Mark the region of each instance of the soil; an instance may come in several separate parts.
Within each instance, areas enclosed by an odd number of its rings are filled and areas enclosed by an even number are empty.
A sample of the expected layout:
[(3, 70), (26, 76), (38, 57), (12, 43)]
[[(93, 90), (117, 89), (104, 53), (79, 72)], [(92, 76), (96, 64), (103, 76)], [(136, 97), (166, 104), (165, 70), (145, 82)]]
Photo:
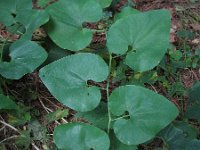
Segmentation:
[[(11, 81), (7, 84), (3, 85), (3, 89), (6, 94), (12, 97), (15, 97), (16, 101), (22, 103), (27, 106), (30, 106), (30, 110), (36, 109), (38, 112), (38, 119), (41, 124), (47, 126), (47, 131), (49, 135), (53, 134), (54, 127), (61, 123), (65, 122), (78, 121), (83, 121), (85, 120), (78, 119), (74, 116), (76, 112), (60, 104), (49, 92), (43, 84), (40, 79), (38, 75), (38, 71), (33, 72), (33, 73), (26, 75), (21, 79), (16, 81)], [(193, 18), (196, 14), (200, 15), (200, 3), (192, 3), (186, 0), (134, 0), (135, 4), (134, 8), (135, 8), (143, 12), (145, 11), (164, 8), (170, 10), (172, 18), (171, 35), (170, 40), (175, 46), (175, 50), (179, 49), (182, 42), (180, 38), (176, 34), (181, 28), (185, 28), (191, 30), (197, 34), (193, 39), (184, 41), (192, 47), (192, 51), (195, 51), (195, 49), (200, 48), (200, 43), (198, 40), (200, 37), (200, 21)], [(186, 68), (178, 70), (180, 77), (181, 82), (183, 83), (185, 89), (190, 88), (195, 82), (200, 80), (200, 68)], [(48, 124), (46, 124), (44, 117), (47, 113), (59, 109), (69, 109), (69, 115), (58, 121)], [(160, 139), (156, 139), (150, 143), (146, 145), (140, 145), (138, 150), (152, 150), (157, 147), (162, 147), (163, 143)], [(0, 125), (0, 141), (4, 139), (8, 138), (16, 134), (16, 132), (4, 126)], [(90, 46), (99, 45), (105, 45), (105, 33), (96, 33)], [(167, 90), (158, 83), (154, 85), (145, 85), (149, 88), (167, 97)], [(122, 0), (113, 7), (115, 12), (119, 12), (122, 7), (126, 4), (126, 0)], [(173, 97), (169, 98), (177, 107), (181, 109), (180, 98), (178, 95)], [(1, 24), (0, 29), (0, 37), (7, 37), (9, 33), (5, 29)], [(106, 82), (99, 83), (95, 83), (91, 82), (90, 85), (95, 85), (101, 87), (105, 87)], [(16, 150), (14, 144), (6, 144), (6, 148), (8, 149)], [(92, 28), (96, 28), (99, 24), (91, 24), (87, 23), (85, 27)], [(44, 149), (43, 142), (39, 141), (35, 143), (40, 149)], [(5, 112), (0, 115), (0, 120), (6, 120), (7, 118)], [(19, 38), (17, 35), (11, 35), (9, 40), (13, 41)], [(112, 84), (111, 91), (119, 85), (119, 83), (114, 83), (116, 84)], [(17, 128), (21, 129), (28, 128), (27, 124), (17, 127)], [(45, 33), (42, 28), (42, 38), (47, 38)], [(181, 8), (187, 9), (184, 13), (177, 10)], [(38, 9), (42, 9), (36, 5), (34, 0), (34, 7)], [(187, 104), (187, 96), (184, 97), (185, 104)], [(104, 98), (105, 96), (105, 91), (101, 91)], [(47, 144), (52, 145), (52, 141), (48, 141)], [(33, 144), (29, 149), (35, 149)], [(174, 81), (169, 81), (170, 84)], [(199, 127), (198, 123), (196, 126)], [(34, 34), (37, 36), (37, 33)], [(33, 96), (38, 95), (35, 97)]]

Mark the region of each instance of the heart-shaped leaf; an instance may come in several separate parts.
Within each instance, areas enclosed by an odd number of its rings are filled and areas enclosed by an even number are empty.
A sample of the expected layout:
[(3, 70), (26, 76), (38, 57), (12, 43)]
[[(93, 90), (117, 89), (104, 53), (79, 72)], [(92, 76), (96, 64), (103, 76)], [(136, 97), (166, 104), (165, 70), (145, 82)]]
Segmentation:
[(96, 0), (98, 3), (99, 1), (99, 3), (103, 9), (104, 8), (109, 7), (111, 4), (112, 0)]
[(4, 10), (0, 10), (0, 22), (6, 26), (8, 26), (12, 25), (13, 21), (14, 23), (14, 18), (12, 17), (8, 11)]
[(170, 124), (170, 125), (160, 132), (159, 134), (167, 145), (169, 150), (199, 150), (200, 148), (200, 141), (196, 139), (192, 139), (185, 136), (187, 136), (187, 133), (183, 133), (185, 132), (180, 128), (173, 124)]
[(77, 51), (82, 49), (86, 47), (91, 42), (93, 33), (90, 29), (83, 28), (83, 23), (88, 22), (95, 22), (101, 19), (102, 15), (102, 9), (100, 5), (97, 1), (91, 0), (72, 0), (74, 1), (68, 0), (59, 0), (59, 1), (51, 5), (47, 8), (47, 10), (50, 15), (50, 21), (45, 27), (48, 34), (53, 41), (59, 46), (63, 48), (68, 49), (73, 51)]
[(7, 1), (1, 0), (0, 3), (0, 12), (1, 16), (0, 18), (0, 22), (5, 23), (3, 24), (7, 26), (12, 25), (13, 22), (14, 24), (14, 16), (19, 12), (24, 9), (28, 10), (32, 9), (32, 1), (28, 0), (5, 0)]
[(129, 114), (129, 118), (117, 119), (114, 123), (114, 131), (118, 139), (125, 144), (130, 145), (137, 145), (145, 142), (153, 138), (159, 131), (165, 127), (172, 121), (173, 121), (178, 114), (178, 110), (172, 103), (162, 96), (152, 91), (142, 87), (138, 86), (131, 85), (129, 86), (122, 86), (118, 88), (113, 91), (110, 97), (109, 104), (110, 109), (112, 114), (116, 116), (120, 116)]
[(185, 113), (185, 117), (191, 119), (193, 119), (200, 120), (200, 104), (193, 104), (193, 105), (188, 107)]
[(101, 129), (105, 129), (103, 130), (107, 129), (109, 119), (108, 114), (107, 107), (107, 103), (101, 102), (103, 103), (100, 103), (98, 107), (91, 111), (87, 112), (80, 112), (76, 113), (76, 117), (79, 118), (81, 118), (91, 123), (95, 126)]
[(126, 7), (122, 9), (120, 13), (117, 13), (114, 17), (115, 21), (116, 21), (127, 16), (137, 14), (141, 12), (137, 10), (132, 8), (133, 7)]
[(26, 33), (24, 34), (22, 38), (29, 39), (31, 39), (32, 35), (33, 32), (39, 27), (47, 22), (48, 22), (49, 18), (48, 14), (43, 10), (21, 10), (17, 15), (15, 19), (19, 22), (23, 24), (24, 25), (26, 29)]
[(126, 145), (120, 142), (116, 137), (113, 131), (111, 130), (110, 136), (110, 140), (111, 144), (110, 150), (137, 150), (137, 146), (133, 145)]
[(195, 119), (200, 120), (200, 81), (197, 82), (189, 89), (188, 94), (189, 92), (188, 96), (189, 94), (189, 99), (188, 101), (190, 105), (188, 105), (188, 107), (185, 113), (185, 116), (190, 119)]
[(82, 112), (86, 111), (90, 111), (97, 107), (101, 99), (101, 95), (100, 91), (98, 87), (88, 85), (86, 81), (91, 80), (98, 82), (106, 80), (108, 73), (108, 68), (107, 64), (103, 60), (103, 59), (98, 56), (94, 54), (86, 53), (77, 54), (65, 57), (46, 66), (40, 70), (40, 77), (45, 85), (49, 90), (60, 102), (69, 107), (77, 111), (81, 111)]
[(166, 51), (169, 46), (170, 26), (170, 15), (169, 11), (165, 10), (155, 10), (147, 12), (130, 15), (117, 21), (112, 25), (108, 33), (107, 44), (109, 51), (116, 54), (123, 54), (127, 53), (125, 61), (126, 64), (133, 69), (140, 72), (146, 71), (151, 69), (157, 65), (163, 57)]
[(200, 81), (196, 82), (189, 90), (189, 102), (192, 103), (199, 103), (200, 101), (200, 91), (199, 93), (200, 89)]
[(0, 62), (0, 74), (4, 77), (8, 79), (19, 79), (26, 74), (32, 72), (47, 59), (47, 54), (45, 50), (40, 46), (34, 42), (30, 41), (23, 40), (19, 40), (17, 41), (11, 45), (9, 55), (11, 58), (10, 62)]
[(79, 123), (67, 123), (69, 124), (61, 125), (55, 128), (54, 135), (55, 144), (57, 145), (58, 149), (67, 150), (108, 150), (110, 144), (108, 136), (105, 132), (93, 126), (87, 124)]
[(0, 109), (17, 109), (18, 108), (15, 102), (10, 99), (10, 98), (2, 94), (0, 94)]

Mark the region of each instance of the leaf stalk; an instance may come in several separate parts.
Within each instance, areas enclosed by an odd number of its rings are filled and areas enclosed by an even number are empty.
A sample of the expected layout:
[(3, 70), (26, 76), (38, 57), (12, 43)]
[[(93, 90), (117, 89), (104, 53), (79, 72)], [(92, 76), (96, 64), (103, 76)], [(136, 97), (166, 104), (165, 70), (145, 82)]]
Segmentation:
[(113, 54), (109, 53), (109, 75), (107, 79), (106, 93), (107, 97), (107, 103), (108, 115), (109, 119), (108, 122), (107, 133), (109, 134), (111, 122), (112, 121), (110, 109), (108, 104), (109, 102), (109, 94), (110, 80), (111, 69), (112, 61), (112, 55)]

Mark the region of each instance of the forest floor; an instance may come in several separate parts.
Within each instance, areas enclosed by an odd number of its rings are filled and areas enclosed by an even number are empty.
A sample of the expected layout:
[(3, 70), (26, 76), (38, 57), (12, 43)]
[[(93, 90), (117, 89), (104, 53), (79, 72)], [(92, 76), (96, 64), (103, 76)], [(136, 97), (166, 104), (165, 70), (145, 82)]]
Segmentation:
[[(133, 8), (135, 8), (143, 12), (145, 11), (164, 8), (170, 10), (172, 19), (171, 32), (170, 40), (174, 48), (166, 54), (167, 63), (165, 67), (158, 70), (159, 80), (155, 79), (152, 84), (148, 84), (144, 81), (145, 86), (163, 95), (173, 102), (183, 114), (187, 106), (187, 101), (188, 99), (187, 94), (188, 89), (192, 87), (195, 82), (200, 81), (200, 63), (199, 59), (200, 53), (200, 2), (193, 0), (188, 1), (184, 0), (135, 0)], [(73, 121), (85, 121), (74, 116), (76, 112), (65, 107), (54, 98), (48, 91), (39, 78), (37, 70), (33, 73), (26, 75), (22, 79), (15, 81), (8, 81), (3, 85), (3, 89), (6, 94), (16, 99), (16, 101), (22, 103), (23, 114), (16, 114), (12, 113), (8, 115), (4, 113), (0, 114), (0, 120), (14, 124), (16, 125), (14, 130), (8, 126), (0, 124), (0, 150), (15, 150), (19, 146), (24, 147), (20, 150), (27, 149), (36, 149), (38, 148), (42, 150), (55, 149), (55, 145), (53, 144), (52, 135), (54, 127), (62, 123), (65, 123)], [(157, 139), (145, 145), (139, 145), (139, 150), (154, 150), (155, 148), (162, 147), (162, 140)], [(121, 10), (124, 4), (126, 4), (126, 0), (122, 0), (113, 7), (116, 12)], [(100, 42), (105, 42), (103, 37), (97, 35), (97, 38), (95, 35), (92, 44)], [(65, 115), (61, 119), (50, 121), (48, 117), (56, 117), (56, 115)], [(24, 135), (17, 138), (16, 130), (24, 130)], [(33, 38), (37, 38), (37, 36), (46, 36), (38, 30), (35, 34)], [(6, 36), (7, 32), (0, 28), (0, 36), (2, 37)], [(200, 127), (197, 121), (192, 122), (200, 132)], [(31, 118), (36, 120), (27, 123)], [(29, 132), (27, 132), (29, 127), (31, 131), (31, 137)], [(11, 40), (19, 37), (13, 36)], [(51, 114), (57, 110), (57, 114)], [(171, 61), (172, 58), (176, 61)]]

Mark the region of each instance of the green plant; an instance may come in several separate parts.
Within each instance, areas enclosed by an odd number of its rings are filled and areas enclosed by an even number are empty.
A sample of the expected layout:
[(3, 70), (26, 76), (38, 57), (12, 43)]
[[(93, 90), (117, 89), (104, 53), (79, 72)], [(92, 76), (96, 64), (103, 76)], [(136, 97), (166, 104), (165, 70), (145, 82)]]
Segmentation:
[[(111, 149), (117, 150), (132, 149), (137, 149), (137, 145), (147, 142), (153, 138), (176, 118), (178, 114), (178, 109), (168, 100), (164, 97), (144, 87), (136, 85), (125, 85), (116, 87), (116, 89), (110, 91), (111, 84), (114, 84), (112, 80), (114, 71), (117, 66), (116, 58), (121, 58), (123, 64), (127, 66), (132, 70), (139, 72), (146, 72), (156, 67), (164, 56), (169, 46), (170, 18), (170, 13), (166, 10), (157, 10), (146, 12), (131, 11), (130, 8), (117, 17), (107, 32), (107, 49), (103, 58), (98, 54), (86, 52), (86, 48), (92, 40), (93, 32), (97, 30), (87, 28), (86, 24), (89, 22), (97, 22), (102, 18), (103, 14), (102, 8), (109, 6), (108, 1), (80, 0), (61, 0), (50, 5), (44, 10), (33, 10), (31, 6), (31, 2), (27, 0), (22, 1), (14, 0), (7, 1), (0, 1), (0, 11), (5, 14), (0, 20), (5, 26), (13, 26), (17, 24), (21, 24), (25, 30), (20, 39), (11, 44), (9, 52), (10, 60), (5, 61), (7, 47), (6, 47), (9, 37), (3, 42), (1, 50), (0, 70), (0, 74), (7, 79), (19, 79), (26, 74), (32, 72), (42, 64), (47, 59), (47, 53), (42, 46), (35, 42), (30, 40), (34, 30), (42, 25), (51, 39), (57, 46), (75, 53), (55, 61), (41, 68), (39, 72), (39, 76), (44, 84), (55, 98), (64, 105), (78, 112), (76, 116), (81, 116), (94, 125), (74, 122), (57, 126), (54, 132), (54, 139), (58, 149), (75, 150), (81, 150), (92, 149), (96, 150)], [(0, 105), (0, 109), (15, 109), (15, 104), (9, 99), (1, 94), (6, 105)], [(107, 92), (103, 102), (101, 91)], [(18, 29), (14, 32), (18, 35)], [(98, 122), (93, 119), (102, 120)], [(101, 83), (104, 86), (97, 86)]]

